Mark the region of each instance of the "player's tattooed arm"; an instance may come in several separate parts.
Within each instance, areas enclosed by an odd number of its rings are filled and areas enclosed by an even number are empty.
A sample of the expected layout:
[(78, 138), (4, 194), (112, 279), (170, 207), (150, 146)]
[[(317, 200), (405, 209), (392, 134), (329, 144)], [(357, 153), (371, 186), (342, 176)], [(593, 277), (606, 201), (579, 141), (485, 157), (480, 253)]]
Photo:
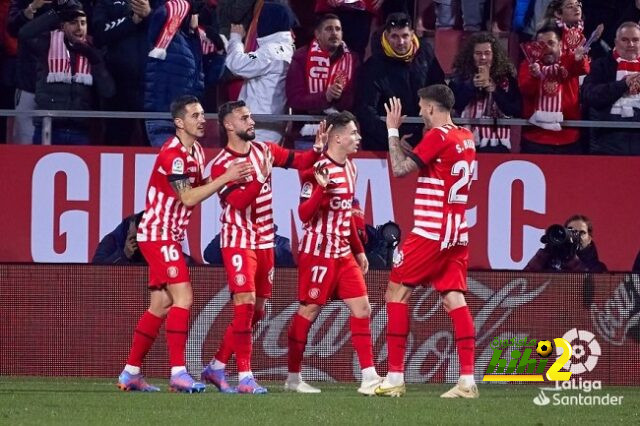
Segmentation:
[(389, 138), (389, 153), (393, 175), (396, 177), (401, 177), (418, 170), (418, 165), (411, 155), (411, 151), (406, 148), (407, 143), (405, 139), (411, 135), (407, 135), (400, 139), (394, 136)]
[(182, 194), (188, 191), (192, 188), (188, 178), (185, 176), (175, 176), (176, 179), (170, 180), (170, 184), (180, 199), (182, 198)]
[(406, 139), (413, 135), (406, 135), (400, 140), (398, 130), (406, 117), (402, 115), (402, 108), (400, 99), (396, 97), (392, 97), (384, 106), (387, 114), (386, 119), (387, 128), (389, 131), (389, 152), (393, 175), (396, 177), (402, 177), (414, 171), (418, 170), (418, 165), (412, 155), (411, 148)]

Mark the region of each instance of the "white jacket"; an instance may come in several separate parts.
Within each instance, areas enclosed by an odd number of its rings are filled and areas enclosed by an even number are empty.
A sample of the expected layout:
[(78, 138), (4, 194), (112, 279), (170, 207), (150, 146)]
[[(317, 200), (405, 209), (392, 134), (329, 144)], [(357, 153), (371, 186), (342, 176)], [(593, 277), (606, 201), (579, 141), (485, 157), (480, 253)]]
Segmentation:
[[(240, 36), (233, 32), (230, 37), (225, 64), (232, 73), (245, 79), (239, 96), (239, 100), (244, 100), (253, 114), (285, 114), (287, 101), (285, 90), (285, 81), (287, 73), (294, 51), (294, 42), (290, 31), (282, 31), (263, 37), (257, 38), (258, 49), (254, 52), (246, 53)], [(276, 123), (274, 125), (263, 123), (256, 127), (256, 140), (277, 142), (281, 139), (283, 131), (283, 125)]]

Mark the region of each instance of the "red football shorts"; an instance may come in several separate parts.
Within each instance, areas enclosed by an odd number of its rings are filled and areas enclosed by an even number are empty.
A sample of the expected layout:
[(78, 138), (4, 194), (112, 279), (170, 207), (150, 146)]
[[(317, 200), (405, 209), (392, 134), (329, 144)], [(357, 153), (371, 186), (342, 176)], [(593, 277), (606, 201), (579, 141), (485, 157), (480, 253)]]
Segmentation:
[(298, 258), (299, 264), (298, 271), (298, 281), (299, 301), (304, 304), (314, 304), (323, 305), (330, 299), (348, 299), (367, 295), (367, 290), (364, 278), (360, 268), (353, 255), (337, 258), (326, 258), (305, 253), (300, 253)]
[(390, 281), (408, 286), (431, 285), (439, 292), (454, 291), (467, 292), (468, 245), (457, 245), (445, 250), (440, 250), (440, 242), (423, 238), (412, 233), (401, 246), (394, 259), (394, 264), (390, 276)]
[(174, 241), (146, 241), (137, 243), (140, 249), (149, 266), (149, 282), (148, 286), (151, 288), (159, 288), (167, 285), (186, 282), (190, 282), (189, 272), (182, 252), (182, 248), (180, 244)]
[(249, 292), (255, 292), (257, 297), (267, 298), (271, 297), (274, 273), (274, 252), (272, 248), (268, 249), (260, 249), (222, 248), (221, 251), (231, 294)]

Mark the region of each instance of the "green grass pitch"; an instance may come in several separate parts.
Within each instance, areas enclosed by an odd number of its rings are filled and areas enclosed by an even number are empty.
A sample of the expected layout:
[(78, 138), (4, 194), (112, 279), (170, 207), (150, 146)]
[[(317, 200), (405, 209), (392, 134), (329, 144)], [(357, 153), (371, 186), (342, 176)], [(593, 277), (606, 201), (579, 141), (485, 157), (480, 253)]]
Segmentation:
[[(269, 395), (222, 395), (209, 386), (204, 394), (177, 394), (168, 392), (165, 379), (148, 380), (162, 388), (160, 393), (121, 392), (114, 386), (114, 380), (67, 378), (21, 378), (0, 376), (0, 425), (20, 425), (24, 424), (55, 425), (131, 424), (168, 425), (212, 424), (221, 425), (296, 425), (317, 424), (338, 425), (351, 424), (355, 425), (492, 424), (532, 424), (543, 425), (566, 424), (640, 424), (640, 387), (605, 387), (600, 391), (582, 395), (624, 395), (622, 406), (535, 406), (532, 401), (538, 393), (538, 387), (527, 385), (481, 385), (479, 400), (443, 400), (438, 397), (449, 385), (410, 385), (406, 396), (402, 398), (365, 397), (356, 393), (356, 383), (345, 384), (323, 383), (317, 384), (323, 391), (318, 395), (305, 395), (282, 392), (282, 383), (263, 383), (269, 387)], [(577, 395), (580, 391), (566, 391), (566, 395)]]

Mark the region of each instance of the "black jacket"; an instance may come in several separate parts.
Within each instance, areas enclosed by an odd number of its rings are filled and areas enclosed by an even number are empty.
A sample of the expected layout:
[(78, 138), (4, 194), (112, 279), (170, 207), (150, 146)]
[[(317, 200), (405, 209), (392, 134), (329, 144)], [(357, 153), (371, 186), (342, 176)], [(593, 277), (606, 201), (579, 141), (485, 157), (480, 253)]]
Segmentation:
[[(117, 95), (113, 100), (118, 110), (143, 111), (144, 72), (148, 53), (151, 47), (147, 37), (149, 16), (136, 25), (132, 18), (132, 13), (129, 3), (118, 0), (97, 0), (93, 13), (92, 32), (97, 47), (106, 47), (105, 60), (107, 69), (114, 79)], [(157, 6), (158, 1), (151, 1), (151, 7)]]
[[(582, 98), (588, 109), (588, 119), (595, 120), (629, 122), (640, 122), (640, 110), (634, 108), (634, 116), (627, 118), (610, 114), (612, 105), (627, 92), (628, 88), (624, 80), (616, 81), (617, 63), (612, 55), (597, 59), (592, 63), (590, 73), (586, 76), (582, 86)], [(610, 128), (592, 128), (590, 136), (590, 152), (599, 154), (622, 155), (640, 155), (640, 129)]]
[[(16, 68), (16, 88), (35, 94), (36, 70), (36, 66), (37, 60), (32, 51), (24, 46), (24, 43), (18, 40), (18, 50)], [(24, 15), (24, 9), (30, 4), (32, 0), (12, 0), (9, 8), (7, 24), (7, 29), (10, 35), (17, 38), (21, 28), (31, 21)], [(53, 8), (50, 4), (46, 4), (37, 11), (35, 17), (39, 17)]]
[(556, 258), (548, 248), (539, 249), (532, 259), (528, 263), (523, 271), (540, 272), (589, 272), (598, 273), (607, 272), (607, 268), (605, 264), (599, 260), (595, 242), (593, 242), (583, 250), (579, 250), (574, 256), (569, 259), (564, 259)]
[[(34, 19), (23, 27), (19, 33), (19, 41), (37, 57), (36, 70), (35, 98), (38, 109), (59, 110), (92, 110), (95, 106), (96, 97), (94, 90), (101, 96), (107, 98), (114, 94), (114, 86), (113, 81), (106, 69), (99, 53), (96, 48), (91, 48), (93, 61), (91, 57), (91, 73), (93, 77), (93, 85), (89, 86), (79, 83), (50, 83), (46, 81), (49, 70), (48, 63), (48, 53), (50, 45), (50, 31), (58, 27), (60, 22), (57, 12), (51, 11)], [(90, 124), (86, 119), (79, 119), (55, 120), (59, 124), (64, 122), (86, 127)], [(77, 52), (68, 45), (72, 64), (77, 60)]]
[[(359, 121), (363, 138), (363, 149), (370, 150), (388, 150), (388, 144), (386, 124), (377, 117), (387, 115), (383, 105), (393, 96), (400, 97), (402, 104), (403, 114), (413, 118), (419, 116), (419, 98), (417, 94), (418, 89), (433, 84), (444, 83), (444, 73), (436, 58), (432, 47), (425, 38), (420, 39), (420, 46), (413, 60), (408, 63), (404, 61), (388, 57), (381, 51), (379, 38), (377, 38), (377, 46), (372, 45), (372, 56), (362, 65), (356, 93), (354, 111)], [(421, 140), (423, 124), (404, 124), (400, 131), (401, 135), (412, 133), (412, 138), (408, 141), (414, 146)]]

